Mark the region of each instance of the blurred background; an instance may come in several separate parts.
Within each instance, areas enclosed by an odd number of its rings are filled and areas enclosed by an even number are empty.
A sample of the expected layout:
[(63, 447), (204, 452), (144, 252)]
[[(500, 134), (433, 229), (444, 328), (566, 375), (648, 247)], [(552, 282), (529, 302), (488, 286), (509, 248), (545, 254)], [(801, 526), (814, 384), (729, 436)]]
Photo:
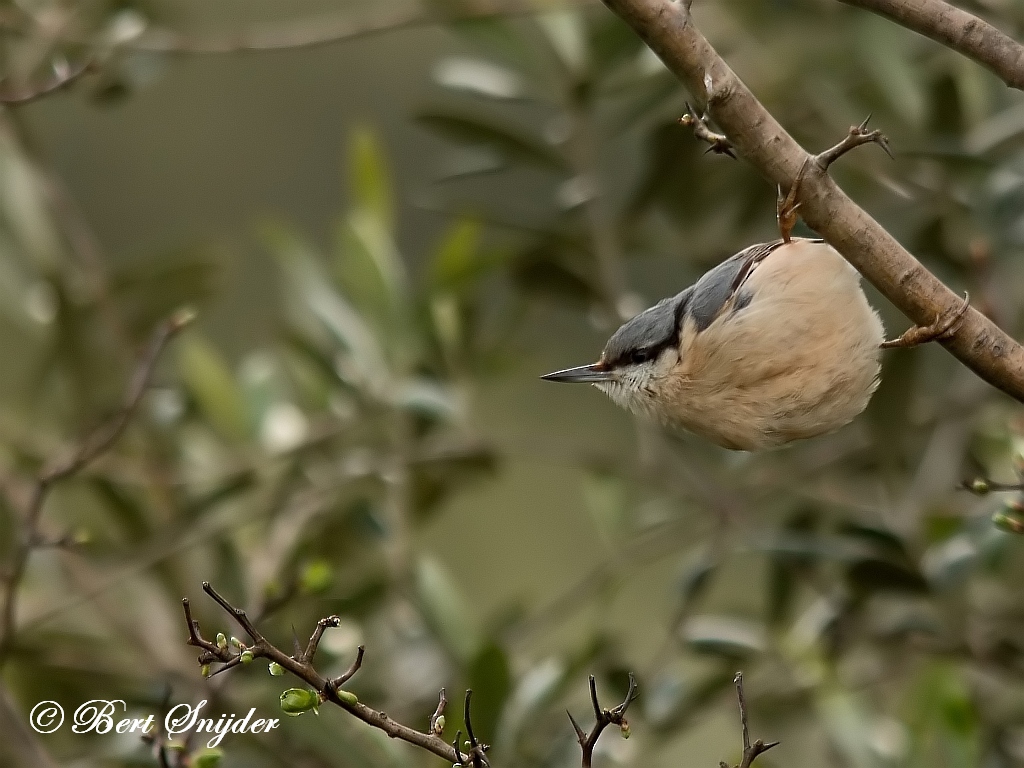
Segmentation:
[[(11, 574), (23, 536), (24, 499), (38, 470), (115, 412), (140, 350), (156, 325), (182, 305), (197, 309), (199, 320), (168, 347), (135, 420), (113, 450), (48, 495), (38, 543), (15, 587), (18, 621), (0, 657), (0, 765), (36, 765), (26, 735), (62, 766), (157, 766), (159, 757), (135, 735), (35, 735), (24, 726), (35, 702), (124, 698), (133, 717), (208, 698), (210, 711), (277, 717), (279, 693), (300, 681), (268, 675), (264, 662), (203, 679), (179, 607), (187, 595), (206, 635), (240, 633), (200, 589), (204, 579), (244, 608), (282, 649), (330, 613), (343, 619), (322, 642), (318, 668), (337, 675), (365, 643), (366, 665), (349, 685), (365, 702), (423, 730), (443, 685), (449, 691), (448, 738), (461, 726), (461, 690), (475, 689), (474, 722), (495, 766), (576, 766), (580, 753), (564, 709), (588, 723), (588, 673), (609, 705), (623, 695), (630, 670), (641, 683), (628, 742), (611, 729), (598, 745), (601, 766), (696, 766), (740, 759), (733, 672), (744, 670), (754, 738), (782, 741), (758, 766), (1024, 766), (1024, 539), (1018, 493), (967, 493), (964, 480), (1021, 481), (1024, 426), (1018, 405), (982, 383), (938, 346), (886, 353), (882, 385), (866, 414), (839, 433), (766, 454), (734, 453), (633, 420), (592, 389), (541, 383), (538, 374), (593, 360), (616, 325), (748, 244), (775, 238), (775, 191), (743, 162), (712, 154), (677, 122), (690, 98), (635, 36), (596, 2), (175, 0), (115, 1), (14, 0), (0, 4), (4, 93), (24, 93), (89, 63), (89, 72), (58, 92), (0, 111), (0, 573)], [(895, 161), (869, 145), (836, 164), (837, 180), (932, 270), (1019, 339), (1024, 305), (1024, 98), (973, 63), (881, 19), (830, 0), (696, 1), (696, 23), (784, 126), (812, 152), (830, 146), (867, 115), (890, 137)], [(327, 705), (266, 735), (228, 737), (217, 754), (180, 739), (175, 766), (411, 766), (441, 763)], [(1024, 5), (1014, 0), (962, 4), (1020, 39)], [(909, 323), (870, 290), (892, 337)]]

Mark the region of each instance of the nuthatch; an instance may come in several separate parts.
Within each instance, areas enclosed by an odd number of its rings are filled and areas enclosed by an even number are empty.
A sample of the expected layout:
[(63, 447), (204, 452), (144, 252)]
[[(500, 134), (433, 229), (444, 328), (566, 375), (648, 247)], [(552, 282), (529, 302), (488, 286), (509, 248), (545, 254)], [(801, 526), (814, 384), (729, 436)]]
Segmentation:
[(863, 411), (878, 384), (883, 325), (863, 293), (857, 271), (823, 240), (789, 238), (786, 228), (782, 240), (750, 246), (709, 271), (691, 287), (630, 319), (611, 336), (598, 362), (545, 375), (551, 381), (592, 383), (626, 409), (687, 429), (728, 448), (740, 450), (764, 449), (838, 430)]

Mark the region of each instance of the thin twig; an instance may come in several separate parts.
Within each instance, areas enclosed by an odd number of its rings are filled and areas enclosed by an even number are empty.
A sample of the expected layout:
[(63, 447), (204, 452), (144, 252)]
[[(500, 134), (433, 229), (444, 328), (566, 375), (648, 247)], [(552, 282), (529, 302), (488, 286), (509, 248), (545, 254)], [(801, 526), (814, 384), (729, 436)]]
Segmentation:
[(696, 138), (709, 144), (708, 148), (705, 153), (724, 154), (736, 160), (736, 156), (732, 150), (732, 145), (727, 137), (711, 130), (707, 114), (697, 115), (690, 105), (686, 103), (686, 113), (678, 121), (680, 125), (691, 128)]
[(21, 525), (21, 541), (14, 554), (12, 564), (4, 586), (3, 611), (0, 615), (0, 668), (4, 664), (11, 650), (15, 627), (18, 591), (32, 552), (42, 543), (39, 528), (43, 507), (50, 490), (57, 483), (77, 473), (112, 447), (124, 431), (137, 410), (150, 381), (161, 353), (167, 344), (193, 317), (192, 313), (181, 311), (157, 328), (130, 381), (121, 407), (113, 417), (90, 434), (66, 456), (47, 462), (40, 471), (30, 493)]
[[(751, 743), (749, 729), (747, 708), (743, 685), (743, 672), (737, 672), (734, 678), (740, 715), (742, 738), (742, 759), (736, 768), (749, 768), (758, 756), (778, 745), (780, 741), (766, 743), (759, 739)], [(720, 768), (729, 768), (726, 762), (720, 762)]]
[[(305, 682), (318, 693), (322, 701), (329, 701), (366, 723), (385, 732), (388, 736), (402, 740), (424, 749), (453, 764), (464, 764), (468, 761), (477, 766), (487, 766), (486, 760), (479, 762), (486, 747), (475, 742), (473, 750), (478, 756), (463, 753), (458, 747), (458, 734), (453, 745), (446, 742), (436, 733), (424, 733), (396, 722), (383, 712), (370, 707), (357, 700), (350, 692), (340, 690), (340, 686), (357, 672), (362, 662), (364, 649), (360, 646), (356, 658), (348, 672), (333, 680), (326, 678), (317, 672), (310, 661), (304, 659), (305, 653), (289, 655), (267, 640), (258, 630), (242, 609), (234, 606), (205, 581), (202, 588), (242, 629), (253, 642), (237, 650), (226, 644), (222, 647), (204, 638), (191, 612), (189, 600), (183, 599), (183, 609), (189, 636), (186, 642), (202, 651), (198, 658), (200, 665), (222, 664), (213, 674), (236, 667), (243, 663), (241, 657), (243, 653), (251, 654), (252, 659), (263, 658), (273, 662)], [(466, 724), (470, 728), (469, 705), (470, 697), (467, 691)]]
[[(790, 136), (729, 67), (696, 26), (685, 4), (666, 0), (602, 0), (606, 5), (632, 27), (694, 95), (702, 96), (709, 113), (738, 154), (753, 164), (770, 182), (790, 189), (801, 167), (810, 166), (802, 184), (801, 215), (805, 222), (820, 234), (915, 324), (924, 326), (960, 305), (960, 299), (867, 213), (851, 200), (801, 146)], [(1024, 347), (975, 309), (968, 310), (957, 333), (939, 342), (978, 376), (1024, 403)]]
[(630, 705), (638, 696), (638, 686), (634, 677), (630, 672), (628, 691), (623, 701), (612, 709), (605, 709), (601, 707), (596, 689), (596, 679), (592, 674), (589, 679), (592, 706), (594, 710), (595, 724), (589, 733), (583, 730), (571, 713), (567, 709), (567, 714), (575, 732), (582, 751), (582, 768), (590, 768), (593, 760), (593, 753), (599, 738), (606, 727), (612, 724), (619, 726), (625, 739), (629, 736), (629, 726), (625, 716), (627, 710)]
[(440, 736), (443, 732), (444, 719), (442, 719), (447, 705), (446, 691), (443, 687), (440, 691), (438, 704), (434, 712), (431, 716), (429, 722), (428, 732)]
[(29, 103), (58, 91), (68, 86), (83, 76), (93, 71), (94, 67), (94, 62), (92, 58), (87, 58), (73, 66), (68, 66), (55, 71), (50, 77), (43, 82), (12, 87), (0, 82), (0, 103), (9, 106), (15, 106)]
[(880, 130), (868, 130), (867, 126), (872, 116), (868, 116), (859, 126), (851, 126), (847, 136), (834, 146), (816, 155), (813, 161), (823, 170), (827, 170), (834, 162), (854, 148), (870, 143), (874, 143), (881, 147), (889, 157), (894, 158), (887, 139)]

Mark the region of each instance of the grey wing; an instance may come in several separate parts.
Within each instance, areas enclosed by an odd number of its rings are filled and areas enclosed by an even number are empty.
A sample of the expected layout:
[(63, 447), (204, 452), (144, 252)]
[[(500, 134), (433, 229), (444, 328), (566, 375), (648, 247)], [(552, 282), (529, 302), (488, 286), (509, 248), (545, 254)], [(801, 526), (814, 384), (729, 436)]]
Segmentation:
[(693, 285), (693, 291), (686, 306), (686, 313), (693, 318), (698, 330), (703, 331), (718, 317), (729, 301), (741, 287), (743, 283), (757, 265), (784, 243), (781, 239), (767, 243), (762, 243), (751, 246), (741, 251), (707, 272)]

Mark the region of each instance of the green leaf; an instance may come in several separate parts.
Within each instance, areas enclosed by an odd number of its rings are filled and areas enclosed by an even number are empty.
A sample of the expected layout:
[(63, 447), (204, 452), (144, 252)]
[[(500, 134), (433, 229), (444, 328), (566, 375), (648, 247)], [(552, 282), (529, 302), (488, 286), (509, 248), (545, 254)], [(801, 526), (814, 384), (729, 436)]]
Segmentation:
[(417, 602), (426, 621), (441, 642), (460, 663), (468, 665), (480, 646), (479, 631), (474, 620), (468, 603), (443, 566), (433, 558), (424, 555), (417, 563), (415, 581)]
[(251, 429), (242, 392), (227, 364), (215, 348), (194, 330), (183, 336), (177, 344), (179, 370), (186, 387), (202, 413), (222, 436), (231, 440), (247, 440), (251, 435)]
[(390, 231), (395, 224), (394, 206), (394, 196), (391, 185), (390, 176), (383, 151), (373, 132), (364, 127), (354, 130), (349, 142), (348, 159), (350, 167), (349, 188), (357, 207), (377, 220), (385, 231)]
[(420, 113), (416, 118), (419, 123), (428, 129), (458, 143), (488, 147), (512, 160), (560, 171), (569, 170), (565, 159), (542, 143), (532, 138), (518, 134), (502, 126), (475, 116), (438, 111)]
[(444, 236), (438, 248), (431, 267), (431, 281), (436, 288), (456, 291), (472, 279), (479, 271), (483, 262), (479, 257), (479, 248), (481, 240), (482, 228), (480, 222), (470, 219), (462, 219), (451, 226)]
[(441, 61), (435, 66), (433, 75), (436, 82), (446, 88), (488, 98), (499, 100), (515, 100), (523, 98), (525, 94), (525, 84), (518, 73), (488, 61), (463, 57), (449, 57)]
[(287, 229), (280, 227), (264, 227), (264, 234), (283, 269), (293, 304), (301, 305), (327, 331), (333, 343), (340, 345), (346, 353), (344, 370), (337, 372), (358, 387), (369, 387), (374, 390), (383, 389), (389, 376), (387, 363), (373, 331), (351, 304), (335, 290), (309, 246)]
[(511, 674), (507, 657), (502, 648), (492, 642), (483, 646), (472, 662), (469, 669), (469, 684), (474, 692), (472, 703), (472, 718), (475, 734), (486, 743), (492, 743), (496, 734), (498, 722), (506, 700), (511, 690)]
[(689, 646), (700, 653), (738, 659), (757, 654), (766, 649), (767, 637), (763, 625), (735, 617), (719, 615), (702, 615), (693, 617), (686, 622), (682, 631), (683, 637)]

